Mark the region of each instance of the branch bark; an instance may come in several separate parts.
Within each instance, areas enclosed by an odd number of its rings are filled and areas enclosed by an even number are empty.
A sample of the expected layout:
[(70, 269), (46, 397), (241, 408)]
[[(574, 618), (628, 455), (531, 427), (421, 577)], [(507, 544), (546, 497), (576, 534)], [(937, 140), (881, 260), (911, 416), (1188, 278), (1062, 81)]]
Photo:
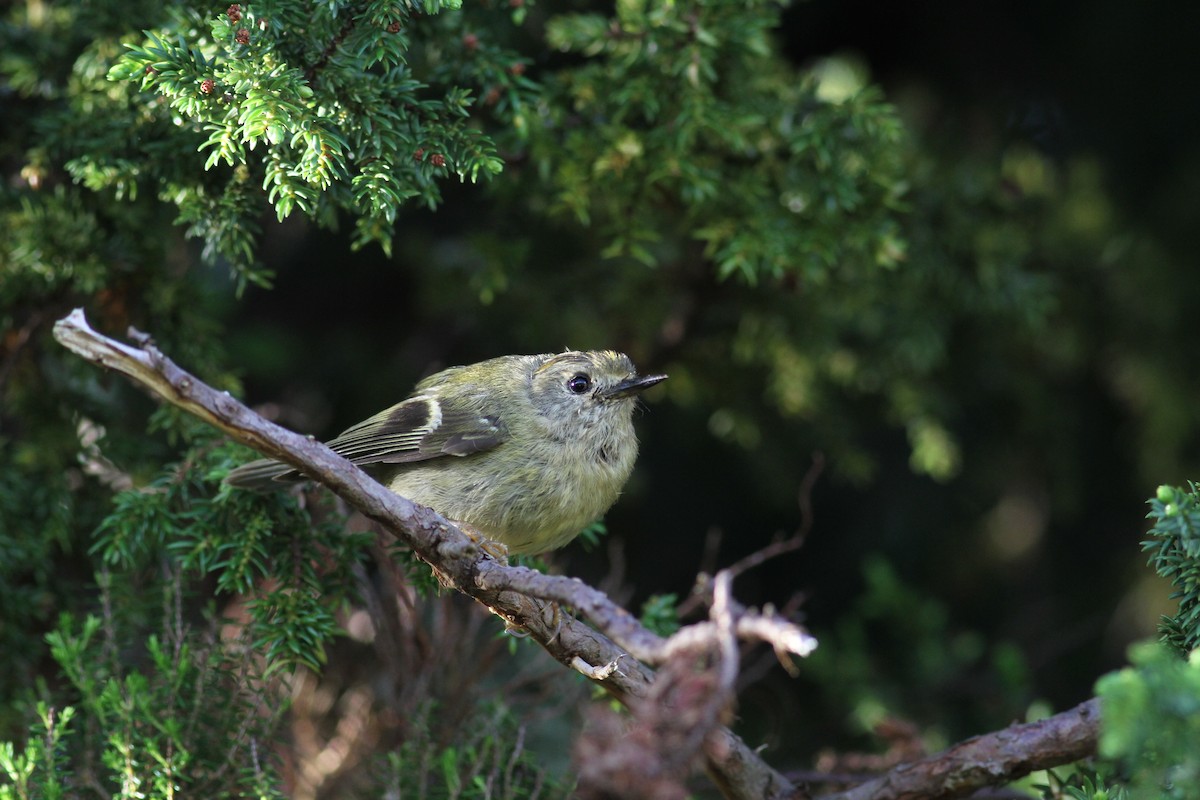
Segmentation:
[[(409, 546), (416, 556), (430, 565), (444, 584), (474, 598), (515, 627), (523, 629), (562, 664), (578, 669), (581, 663), (594, 668), (590, 672), (605, 690), (626, 704), (647, 695), (655, 673), (636, 656), (652, 659), (670, 654), (670, 641), (657, 636), (600, 592), (575, 579), (562, 578), (496, 562), (448, 520), (433, 511), (394, 494), (321, 443), (268, 422), (228, 394), (209, 387), (164, 356), (146, 335), (130, 332), (135, 348), (95, 332), (79, 308), (54, 324), (54, 335), (61, 344), (89, 361), (121, 373), (160, 398), (192, 414), (266, 456), (282, 460), (335, 491), (349, 503)], [(726, 796), (740, 800), (781, 800), (794, 796), (794, 787), (727, 728), (717, 724), (702, 741), (706, 771)], [(801, 630), (769, 615), (746, 613), (734, 620), (735, 630), (745, 624), (747, 637), (766, 639), (782, 650), (806, 649), (816, 644)], [(540, 598), (567, 603), (592, 619), (598, 631), (563, 613), (557, 621)]]
[(885, 774), (847, 790), (820, 796), (819, 800), (933, 800), (962, 797), (982, 788), (1011, 782), (1034, 771), (1077, 761), (1095, 754), (1099, 731), (1100, 711), (1098, 699), (1093, 698), (1067, 711), (1037, 722), (1012, 726), (999, 731), (971, 738), (929, 758), (897, 766)]

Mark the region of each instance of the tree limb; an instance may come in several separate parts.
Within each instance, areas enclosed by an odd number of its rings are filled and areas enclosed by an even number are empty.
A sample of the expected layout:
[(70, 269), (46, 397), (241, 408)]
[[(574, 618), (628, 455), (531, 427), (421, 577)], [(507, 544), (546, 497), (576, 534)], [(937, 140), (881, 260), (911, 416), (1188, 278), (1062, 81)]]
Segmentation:
[(1067, 711), (1033, 723), (1014, 725), (999, 731), (971, 738), (929, 758), (896, 766), (885, 774), (847, 790), (819, 796), (819, 800), (931, 800), (961, 797), (985, 787), (1007, 783), (1035, 771), (1080, 760), (1095, 753), (1099, 731), (1100, 717), (1099, 700), (1094, 698)]
[[(603, 688), (626, 704), (646, 695), (655, 675), (650, 668), (628, 654), (665, 658), (671, 650), (671, 642), (649, 632), (629, 613), (581, 581), (540, 574), (532, 570), (499, 564), (441, 515), (393, 493), (321, 443), (268, 422), (228, 394), (209, 387), (164, 356), (146, 335), (130, 332), (139, 347), (132, 347), (93, 331), (80, 308), (55, 323), (54, 335), (62, 345), (88, 360), (121, 373), (159, 397), (201, 419), (266, 456), (282, 460), (325, 485), (410, 547), (416, 556), (430, 565), (443, 583), (474, 598), (515, 627), (522, 628), (562, 664), (613, 665), (611, 669), (594, 670)], [(727, 798), (781, 800), (794, 795), (794, 787), (725, 726), (715, 725), (702, 742), (706, 770)], [(800, 629), (772, 616), (746, 613), (732, 618), (735, 631), (745, 623), (749, 637), (768, 640), (778, 649), (802, 655), (816, 643)], [(604, 634), (563, 613), (557, 623), (536, 597), (567, 603), (587, 615)], [(716, 643), (718, 626), (730, 627), (729, 613), (719, 622), (704, 622)], [(706, 631), (689, 627), (684, 635), (702, 638)]]
[[(627, 704), (648, 696), (655, 674), (646, 663), (662, 663), (674, 653), (710, 646), (719, 658), (732, 630), (738, 638), (767, 641), (781, 654), (804, 655), (816, 644), (803, 630), (778, 617), (742, 609), (728, 595), (728, 571), (713, 579), (722, 589), (712, 620), (688, 626), (669, 639), (657, 637), (602, 593), (577, 580), (497, 563), (444, 517), (391, 492), (319, 442), (266, 421), (226, 393), (217, 392), (171, 362), (144, 335), (132, 334), (139, 347), (128, 346), (93, 331), (78, 308), (56, 324), (53, 333), (64, 346), (94, 363), (118, 371), (161, 398), (202, 419), (263, 454), (283, 461), (321, 482), (409, 546), (417, 557), (430, 564), (442, 582), (474, 598), (516, 627), (523, 628), (557, 660), (593, 676), (606, 691)], [(1006, 783), (1036, 770), (1075, 761), (1095, 753), (1099, 724), (1099, 702), (1094, 699), (1040, 722), (1014, 726), (964, 741), (935, 756), (895, 767), (885, 774), (847, 790), (820, 796), (820, 800), (906, 800), (960, 797), (986, 786)], [(786, 777), (775, 771), (728, 728), (715, 724), (702, 742), (706, 771), (725, 796), (742, 800), (784, 800), (803, 796)], [(558, 625), (539, 598), (569, 605), (592, 620), (602, 633), (563, 613)]]

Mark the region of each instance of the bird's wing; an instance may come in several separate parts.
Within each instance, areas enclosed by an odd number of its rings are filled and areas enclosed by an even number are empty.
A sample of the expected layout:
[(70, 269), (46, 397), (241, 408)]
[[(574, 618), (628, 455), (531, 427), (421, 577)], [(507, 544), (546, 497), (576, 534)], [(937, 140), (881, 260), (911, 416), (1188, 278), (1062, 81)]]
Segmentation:
[(348, 429), (328, 443), (331, 449), (358, 465), (378, 463), (408, 463), (446, 456), (464, 456), (491, 449), (508, 439), (509, 433), (498, 415), (473, 408), (459, 408), (428, 395), (416, 395)]
[[(485, 412), (475, 408), (457, 408), (428, 395), (416, 395), (351, 427), (327, 443), (331, 449), (359, 466), (383, 463), (410, 463), (446, 456), (465, 456), (492, 449), (509, 438), (509, 433), (497, 414)], [(270, 459), (260, 459), (233, 469), (225, 479), (226, 483), (248, 489), (263, 490), (300, 479), (300, 474), (289, 465)]]

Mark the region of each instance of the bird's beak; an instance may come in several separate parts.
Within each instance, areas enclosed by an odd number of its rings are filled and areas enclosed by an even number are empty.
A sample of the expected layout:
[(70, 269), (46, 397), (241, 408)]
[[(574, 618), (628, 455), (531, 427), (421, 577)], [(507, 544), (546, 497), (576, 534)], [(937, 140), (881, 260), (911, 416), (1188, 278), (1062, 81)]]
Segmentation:
[(639, 376), (635, 375), (627, 378), (612, 386), (600, 392), (600, 396), (605, 400), (620, 399), (629, 397), (655, 385), (666, 379), (668, 375), (657, 375)]

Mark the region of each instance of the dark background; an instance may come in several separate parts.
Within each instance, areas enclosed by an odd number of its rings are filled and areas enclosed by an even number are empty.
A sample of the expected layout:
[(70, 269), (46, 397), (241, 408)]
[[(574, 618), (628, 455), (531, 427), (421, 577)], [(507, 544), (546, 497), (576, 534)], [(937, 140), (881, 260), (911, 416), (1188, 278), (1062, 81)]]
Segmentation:
[(867, 61), (872, 76), (892, 94), (915, 86), (936, 94), (946, 114), (945, 123), (968, 130), (972, 121), (985, 129), (1030, 137), (1046, 152), (1061, 159), (1076, 153), (1091, 153), (1104, 163), (1109, 191), (1132, 220), (1150, 227), (1174, 246), (1186, 246), (1182, 236), (1194, 214), (1184, 200), (1195, 186), (1197, 150), (1195, 133), (1198, 116), (1194, 78), (1200, 63), (1190, 37), (1200, 19), (1200, 9), (1185, 3), (1136, 4), (1116, 2), (1023, 4), (988, 2), (952, 5), (851, 2), (843, 3), (797, 3), (787, 11), (786, 51), (798, 64), (819, 55), (850, 51)]

